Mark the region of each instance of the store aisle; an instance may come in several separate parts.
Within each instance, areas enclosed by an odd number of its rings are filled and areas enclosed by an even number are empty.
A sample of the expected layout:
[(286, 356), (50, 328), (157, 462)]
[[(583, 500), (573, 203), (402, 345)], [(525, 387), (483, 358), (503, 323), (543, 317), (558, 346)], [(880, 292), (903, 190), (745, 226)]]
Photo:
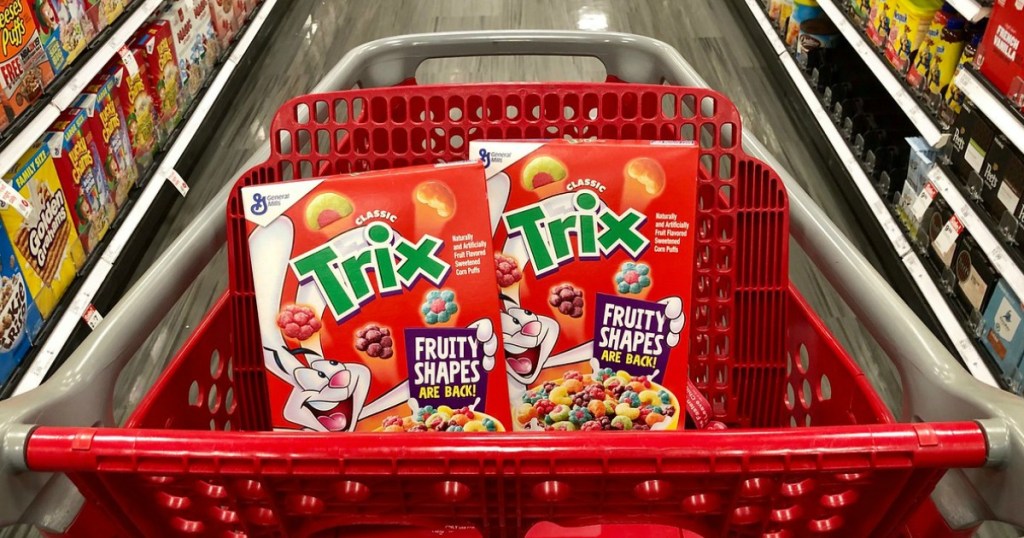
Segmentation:
[[(517, 28), (606, 30), (636, 33), (662, 39), (679, 50), (713, 86), (733, 99), (743, 115), (745, 126), (759, 137), (863, 251), (870, 251), (869, 241), (860, 231), (831, 174), (812, 148), (801, 143), (808, 135), (793, 112), (784, 92), (773, 86), (756, 48), (764, 46), (757, 36), (748, 36), (724, 2), (713, 0), (438, 0), (427, 2), (408, 0), (348, 1), (332, 0), (291, 1), (271, 45), (250, 73), (247, 89), (236, 96), (234, 110), (216, 127), (217, 135), (188, 180), (192, 188), (187, 199), (180, 201), (151, 247), (140, 272), (190, 223), (193, 216), (225, 182), (233, 180), (240, 165), (266, 140), (268, 122), (280, 103), (289, 97), (307, 92), (348, 50), (367, 41), (397, 34), (457, 30)], [(603, 68), (593, 59), (543, 59), (503, 58), (495, 60), (466, 59), (431, 62), (419, 70), (422, 82), (463, 82), (493, 80), (602, 80)], [(874, 380), (890, 402), (894, 402), (897, 386), (888, 364), (851, 314), (796, 248), (790, 276)], [(138, 354), (143, 357), (170, 357), (227, 284), (223, 251), (169, 314), (165, 323)], [(161, 365), (136, 361), (121, 388), (120, 409), (131, 409), (151, 383)]]

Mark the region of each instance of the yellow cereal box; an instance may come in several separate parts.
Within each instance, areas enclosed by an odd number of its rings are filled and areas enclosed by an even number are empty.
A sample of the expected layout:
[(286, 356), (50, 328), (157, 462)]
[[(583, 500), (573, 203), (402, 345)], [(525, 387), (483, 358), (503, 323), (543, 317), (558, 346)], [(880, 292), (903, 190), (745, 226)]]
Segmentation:
[(16, 166), (12, 184), (31, 204), (31, 211), (26, 219), (14, 208), (0, 202), (0, 218), (7, 233), (15, 247), (16, 256), (23, 269), (28, 286), (42, 316), (46, 319), (52, 312), (85, 259), (83, 248), (75, 231), (63, 189), (48, 147), (38, 143), (26, 153)]

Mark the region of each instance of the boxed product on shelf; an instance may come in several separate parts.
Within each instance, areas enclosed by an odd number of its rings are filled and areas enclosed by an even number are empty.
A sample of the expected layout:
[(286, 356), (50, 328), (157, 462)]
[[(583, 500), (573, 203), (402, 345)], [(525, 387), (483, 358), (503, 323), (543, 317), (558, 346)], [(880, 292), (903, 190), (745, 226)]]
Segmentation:
[(951, 269), (956, 278), (957, 284), (954, 288), (954, 294), (966, 312), (982, 312), (999, 277), (984, 252), (970, 234), (964, 234), (956, 248)]
[(131, 0), (84, 0), (89, 22), (93, 27), (96, 33), (98, 33), (114, 22), (125, 10), (127, 3)]
[(997, 135), (993, 141), (986, 155), (981, 174), (982, 184), (981, 193), (983, 206), (992, 217), (996, 223), (1000, 223), (1004, 218), (1011, 219), (1019, 204), (1024, 187), (1024, 164), (1010, 141), (1004, 135)]
[(478, 162), (425, 166), (244, 187), (246, 236), (251, 261), (273, 427), (280, 429), (302, 429), (326, 432), (365, 431), (497, 431), (512, 430), (505, 367), (499, 330), (502, 326), (497, 290), (483, 170)]
[[(928, 230), (931, 241), (929, 253), (940, 269), (951, 268), (954, 253), (958, 243), (964, 235), (965, 227), (951, 209), (947, 212), (936, 212), (928, 222)], [(939, 221), (935, 218), (948, 215), (942, 227), (936, 232), (935, 224)]]
[(942, 4), (941, 0), (896, 0), (893, 7), (889, 33), (886, 37), (884, 55), (889, 62), (897, 71), (904, 72), (908, 69), (927, 33), (932, 20)]
[(904, 190), (902, 196), (904, 210), (901, 214), (910, 237), (916, 241), (923, 237), (928, 237), (919, 231), (922, 222), (926, 222), (926, 217), (930, 216), (929, 212), (937, 198), (942, 203), (941, 197), (938, 196), (938, 189), (929, 181), (919, 190), (915, 190), (910, 181), (904, 183)]
[(179, 74), (181, 78), (185, 103), (190, 103), (198, 94), (217, 59), (218, 47), (209, 12), (208, 0), (172, 0), (155, 14), (156, 19), (167, 22), (170, 27), (179, 67)]
[(914, 192), (919, 192), (927, 181), (927, 177), (930, 170), (934, 165), (935, 158), (937, 157), (937, 150), (932, 146), (922, 137), (909, 137), (905, 139), (910, 148), (910, 152), (908, 161), (907, 180), (913, 186)]
[(983, 315), (983, 326), (981, 342), (1001, 369), (1003, 380), (1010, 381), (1017, 377), (1021, 361), (1024, 356), (1024, 327), (1021, 323), (1024, 307), (1004, 279), (999, 279)]
[(970, 185), (972, 172), (980, 175), (988, 151), (997, 133), (996, 129), (992, 125), (971, 103), (964, 103), (961, 113), (957, 117), (950, 131), (950, 154), (951, 166), (957, 178), (965, 185)]
[[(542, 394), (562, 393), (548, 402), (564, 406), (561, 412), (597, 416), (601, 412), (572, 402), (572, 395), (617, 374), (622, 384), (639, 383), (645, 388), (620, 412), (608, 414), (614, 421), (633, 427), (632, 421), (643, 406), (671, 406), (673, 411), (635, 425), (642, 429), (682, 429), (685, 424), (679, 398), (686, 394), (689, 334), (682, 306), (691, 304), (698, 148), (691, 144), (598, 141), (573, 143), (561, 140), (544, 142), (471, 141), (470, 155), (480, 155), (486, 166), (498, 285), (503, 301), (502, 319), (510, 389), (517, 429), (543, 428), (550, 414)], [(602, 421), (595, 430), (615, 427)]]
[(32, 342), (42, 327), (42, 318), (28, 288), (25, 278), (17, 259), (14, 248), (6, 234), (0, 234), (0, 384), (5, 383), (30, 350)]
[(42, 139), (49, 148), (72, 215), (72, 220), (86, 254), (90, 253), (105, 236), (116, 214), (116, 210), (94, 136), (87, 124), (88, 117), (86, 109), (72, 108), (64, 112), (51, 126)]
[(227, 50), (235, 36), (238, 32), (244, 19), (244, 5), (235, 0), (208, 0), (214, 30), (221, 50)]
[(892, 17), (897, 0), (874, 0), (870, 9), (867, 22), (864, 29), (865, 34), (871, 42), (880, 47), (884, 45), (887, 39), (891, 29)]
[(200, 59), (203, 71), (203, 81), (213, 75), (222, 50), (223, 50), (214, 24), (211, 3), (215, 0), (192, 0), (192, 8), (193, 26), (195, 30), (195, 41), (193, 48), (201, 48)]
[(1024, 59), (1018, 50), (1024, 33), (1024, 5), (1020, 2), (1009, 2), (1002, 0), (994, 4), (987, 28), (979, 46), (975, 60), (975, 65), (985, 77), (1004, 95), (1009, 93), (1015, 80), (1024, 76)]
[(153, 164), (157, 147), (158, 137), (157, 114), (153, 97), (147, 88), (146, 79), (148, 73), (146, 64), (138, 62), (138, 52), (126, 56), (129, 65), (125, 65), (125, 60), (118, 57), (105, 70), (114, 80), (114, 90), (122, 109), (134, 159), (141, 174)]
[(181, 74), (179, 72), (179, 64), (169, 22), (160, 20), (147, 23), (140, 31), (139, 37), (133, 41), (131, 49), (144, 74), (147, 92), (152, 97), (157, 117), (157, 146), (161, 146), (178, 124), (183, 116), (186, 106)]
[(41, 38), (46, 52), (55, 72), (59, 73), (65, 70), (85, 49), (88, 44), (95, 35), (95, 31), (86, 13), (84, 0), (33, 0), (35, 16), (41, 31)]
[(0, 219), (11, 242), (32, 296), (42, 317), (48, 318), (85, 260), (85, 255), (76, 231), (64, 191), (48, 146), (37, 143), (24, 155), (16, 166), (11, 185), (30, 203), (31, 211), (26, 219), (15, 207), (0, 207)]
[(0, 48), (0, 81), (3, 91), (2, 99), (4, 110), (0, 112), (5, 124), (18, 116), (41, 97), (44, 91), (54, 78), (54, 70), (44, 50), (39, 31), (28, 0), (0, 0), (0, 29), (5, 37)]
[[(955, 216), (953, 211), (941, 196), (936, 196), (926, 210), (919, 224), (918, 238), (920, 242), (926, 246), (926, 252), (940, 273), (944, 267), (949, 267), (955, 245), (955, 239), (959, 236), (960, 230), (953, 224), (948, 231), (946, 228), (951, 218)], [(936, 246), (936, 241), (943, 232), (947, 233)], [(950, 243), (950, 234), (953, 234), (953, 241)]]
[(135, 161), (126, 122), (120, 101), (114, 91), (117, 80), (111, 74), (101, 73), (83, 91), (74, 106), (85, 109), (88, 116), (87, 125), (92, 134), (115, 207), (120, 209), (126, 201), (139, 176), (139, 170)]
[[(916, 237), (918, 225), (920, 218), (911, 219), (911, 207), (921, 191), (916, 188), (910, 181), (905, 181), (900, 194), (895, 203), (895, 210), (898, 217), (908, 231), (910, 238)], [(930, 204), (931, 197), (927, 200)]]

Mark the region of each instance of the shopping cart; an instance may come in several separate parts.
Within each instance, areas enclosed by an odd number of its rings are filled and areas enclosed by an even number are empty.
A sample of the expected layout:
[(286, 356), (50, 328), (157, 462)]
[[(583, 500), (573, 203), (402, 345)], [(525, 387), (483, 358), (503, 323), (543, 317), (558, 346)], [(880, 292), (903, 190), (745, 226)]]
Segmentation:
[[(972, 379), (803, 191), (747, 132), (742, 134), (743, 153), (736, 142), (742, 132), (737, 112), (725, 98), (711, 90), (673, 48), (649, 38), (609, 33), (505, 31), (404, 36), (367, 43), (347, 54), (311, 94), (288, 102), (272, 123), (272, 146), (253, 158), (241, 176), (252, 182), (463, 157), (469, 139), (497, 137), (691, 138), (701, 142), (705, 197), (700, 214), (714, 233), (697, 238), (713, 248), (698, 274), (731, 279), (732, 292), (717, 286), (706, 304), (750, 310), (760, 303), (786, 323), (772, 333), (746, 334), (741, 313), (702, 332), (698, 318), (691, 378), (709, 396), (715, 416), (732, 424), (731, 430), (622, 434), (392, 435), (253, 432), (267, 426), (260, 404), (262, 366), (234, 353), (251, 306), (243, 296), (221, 298), (122, 429), (113, 428), (111, 397), (119, 371), (224, 242), (230, 183), (132, 288), (66, 363), (42, 387), (0, 403), (0, 524), (28, 522), (52, 533), (79, 536), (247, 536), (572, 535), (599, 523), (607, 533), (671, 536), (934, 536), (966, 534), (984, 518), (1024, 525), (1024, 403)], [(904, 387), (900, 424), (785, 276), (787, 202), (792, 233), (898, 367)], [(425, 59), (485, 55), (553, 55), (597, 57), (606, 65), (610, 84), (549, 84), (416, 86), (414, 72)], [(742, 230), (761, 230), (779, 256), (755, 259), (772, 270), (760, 273), (743, 246)], [(321, 148), (316, 130), (326, 130), (333, 137)], [(710, 339), (708, 352), (700, 352), (700, 334)], [(521, 120), (512, 122), (510, 102)]]

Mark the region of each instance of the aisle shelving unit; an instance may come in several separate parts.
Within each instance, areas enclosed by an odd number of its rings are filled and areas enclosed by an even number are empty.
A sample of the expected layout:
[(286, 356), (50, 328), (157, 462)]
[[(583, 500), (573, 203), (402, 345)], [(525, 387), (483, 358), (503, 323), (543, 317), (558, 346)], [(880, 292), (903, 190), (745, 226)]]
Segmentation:
[(989, 83), (984, 80), (982, 76), (972, 69), (961, 69), (955, 79), (957, 86), (965, 97), (974, 103), (980, 112), (1021, 151), (1024, 152), (1024, 117), (1010, 106), (1008, 100), (991, 87)]
[[(796, 62), (772, 26), (763, 8), (757, 0), (743, 0), (777, 55), (786, 73), (792, 81), (862, 196), (870, 208), (873, 215), (884, 231), (891, 245), (934, 313), (939, 323), (950, 339), (970, 372), (978, 379), (992, 386), (999, 387), (998, 382), (969, 334), (907, 238), (902, 228), (897, 222), (891, 210), (861, 166), (857, 159)], [(953, 199), (947, 199), (953, 207), (960, 208), (965, 204), (961, 197), (961, 204), (953, 205)], [(947, 191), (957, 189), (946, 180)], [(991, 240), (986, 245), (999, 244), (990, 234)]]
[(193, 104), (186, 118), (178, 128), (172, 142), (150, 169), (152, 174), (137, 191), (137, 197), (118, 219), (116, 226), (92, 254), (85, 270), (76, 278), (76, 284), (62, 300), (66, 307), (55, 313), (47, 323), (52, 326), (27, 358), (21, 376), (13, 390), (13, 395), (21, 394), (37, 386), (43, 381), (87, 311), (119, 260), (125, 246), (139, 230), (139, 226), (162, 190), (167, 188), (174, 189), (169, 180), (176, 175), (174, 168), (189, 145), (275, 7), (277, 0), (264, 0), (257, 11), (250, 18), (244, 30), (237, 39), (231, 51), (223, 59), (219, 69)]
[(819, 0), (819, 5), (840, 31), (844, 37), (887, 91), (929, 144), (936, 147), (941, 147), (948, 141), (949, 135), (943, 132), (936, 121), (910, 93), (900, 77), (896, 74), (874, 46), (847, 18), (835, 0)]
[[(160, 5), (163, 0), (143, 0), (135, 5), (133, 11), (125, 14), (115, 23), (116, 27), (101, 44), (93, 44), (94, 52), (83, 62), (75, 62), (70, 68), (74, 74), (58, 87), (51, 100), (40, 107), (34, 107), (26, 113), (33, 115), (16, 134), (7, 140), (0, 149), (0, 173), (8, 173), (22, 156), (43, 134), (64, 110), (68, 108), (86, 86)], [(50, 87), (46, 92), (53, 92), (54, 88)]]

